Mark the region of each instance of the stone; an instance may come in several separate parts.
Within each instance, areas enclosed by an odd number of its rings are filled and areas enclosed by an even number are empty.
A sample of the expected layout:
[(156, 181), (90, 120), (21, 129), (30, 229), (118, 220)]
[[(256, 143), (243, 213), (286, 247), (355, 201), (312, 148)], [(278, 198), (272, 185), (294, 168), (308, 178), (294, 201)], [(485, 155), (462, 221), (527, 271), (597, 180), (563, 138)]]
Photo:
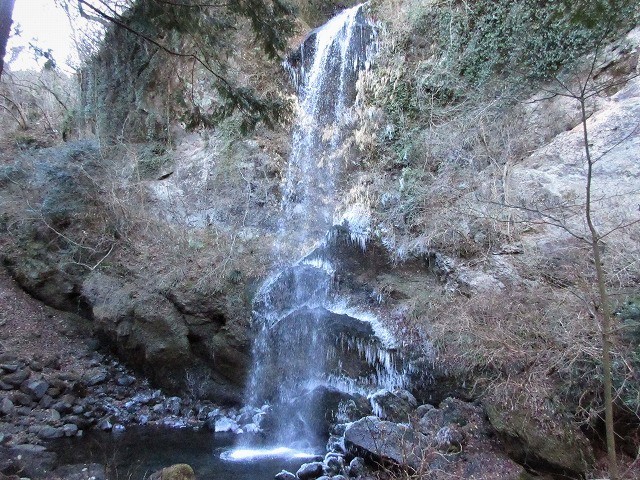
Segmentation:
[(107, 372), (103, 370), (88, 376), (88, 377), (85, 378), (85, 383), (89, 386), (95, 386), (103, 383), (107, 380), (108, 376)]
[(3, 376), (1, 380), (5, 383), (17, 387), (21, 385), (30, 375), (30, 371), (27, 369), (21, 369), (9, 374)]
[(326, 451), (330, 452), (342, 454), (346, 454), (347, 452), (344, 443), (344, 439), (342, 435), (330, 435), (326, 445)]
[(65, 401), (59, 401), (52, 404), (51, 407), (52, 408), (59, 411), (61, 414), (65, 414), (70, 413), (73, 411), (73, 404)]
[(41, 363), (35, 360), (32, 360), (29, 364), (30, 369), (33, 371), (38, 372), (42, 372), (42, 371), (44, 367)]
[(357, 454), (362, 451), (366, 452), (374, 458), (381, 462), (391, 462), (401, 467), (419, 468), (422, 460), (422, 452), (430, 443), (426, 437), (417, 431), (406, 425), (381, 420), (374, 416), (369, 416), (353, 423), (346, 429), (344, 437), (345, 445), (352, 453)]
[(436, 448), (446, 453), (457, 453), (461, 451), (465, 439), (461, 431), (454, 426), (445, 426), (438, 431), (435, 437), (434, 441)]
[(62, 438), (65, 434), (64, 429), (45, 425), (40, 428), (37, 433), (38, 437), (44, 440), (54, 439), (58, 438)]
[(9, 373), (13, 373), (17, 371), (20, 367), (20, 364), (16, 362), (12, 362), (10, 363), (4, 363), (0, 364), (0, 368), (6, 372)]
[(50, 409), (46, 412), (48, 412), (49, 418), (52, 421), (59, 421), (61, 418), (61, 413), (54, 409)]
[(121, 375), (116, 378), (116, 384), (120, 386), (126, 386), (124, 387), (131, 386), (135, 381), (135, 377), (134, 377), (130, 375)]
[(24, 392), (32, 396), (37, 401), (41, 400), (46, 393), (49, 388), (50, 384), (45, 379), (39, 378), (41, 379), (33, 379), (29, 380), (22, 384), (21, 389)]
[(195, 474), (193, 469), (190, 465), (186, 464), (176, 464), (165, 468), (150, 475), (146, 480), (196, 480)]
[(97, 427), (99, 429), (105, 431), (110, 431), (113, 429), (113, 425), (110, 420), (106, 419), (103, 419), (98, 422)]
[(417, 402), (411, 393), (405, 390), (397, 389), (392, 391), (384, 389), (376, 392), (369, 397), (374, 414), (381, 418), (396, 422), (408, 422), (410, 418), (415, 416), (415, 410), (417, 407)]
[(4, 397), (0, 403), (0, 412), (5, 415), (9, 415), (13, 413), (14, 413), (15, 409), (14, 403), (8, 398)]
[(285, 470), (283, 470), (274, 476), (275, 480), (298, 480), (295, 474)]
[(174, 415), (178, 415), (180, 414), (181, 404), (181, 399), (178, 397), (170, 397), (166, 399), (165, 404), (165, 408), (167, 412)]
[(53, 404), (54, 402), (53, 398), (49, 395), (45, 394), (40, 400), (38, 403), (39, 407), (46, 409), (50, 408)]
[(215, 424), (214, 431), (217, 432), (230, 432), (237, 433), (240, 429), (238, 423), (234, 420), (228, 417), (222, 417), (215, 420)]
[(365, 463), (363, 457), (355, 457), (350, 461), (349, 466), (349, 477), (359, 477), (365, 473)]
[(71, 437), (76, 435), (78, 431), (78, 426), (72, 423), (68, 423), (63, 425), (62, 429), (65, 437)]
[(435, 409), (434, 405), (428, 404), (424, 404), (419, 406), (418, 406), (415, 411), (415, 416), (420, 419), (430, 411)]
[(323, 462), (310, 462), (302, 464), (296, 473), (296, 476), (301, 480), (310, 480), (315, 479), (319, 477), (323, 474)]
[(344, 468), (344, 457), (341, 455), (336, 453), (330, 452), (325, 456), (324, 463), (325, 467), (324, 469), (324, 473), (336, 475), (342, 472)]
[(29, 406), (33, 403), (32, 400), (31, 396), (22, 392), (18, 391), (13, 391), (10, 395), (10, 397), (14, 404), (19, 405), (25, 406)]

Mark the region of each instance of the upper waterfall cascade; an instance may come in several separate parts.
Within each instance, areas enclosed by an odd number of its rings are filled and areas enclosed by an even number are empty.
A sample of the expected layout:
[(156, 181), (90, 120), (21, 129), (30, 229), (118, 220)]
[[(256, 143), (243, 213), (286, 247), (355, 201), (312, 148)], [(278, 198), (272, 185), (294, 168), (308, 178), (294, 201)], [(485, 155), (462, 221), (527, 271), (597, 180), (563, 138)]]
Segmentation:
[(313, 392), (318, 390), (365, 394), (375, 388), (401, 386), (405, 383), (404, 367), (397, 361), (392, 338), (372, 314), (354, 306), (340, 291), (336, 276), (336, 260), (331, 254), (332, 230), (337, 202), (338, 186), (344, 161), (340, 156), (340, 145), (352, 129), (351, 113), (356, 95), (356, 83), (359, 73), (368, 66), (371, 55), (375, 48), (375, 28), (367, 19), (361, 5), (344, 11), (313, 32), (287, 65), (298, 91), (299, 99), (298, 115), (294, 130), (279, 228), (279, 239), (289, 247), (294, 244), (300, 260), (272, 274), (262, 286), (254, 302), (253, 320), (260, 330), (254, 345), (254, 366), (248, 388), (248, 403), (257, 406), (266, 402), (281, 410), (275, 425), (277, 442), (286, 442), (312, 434), (313, 417), (324, 417), (313, 397)]

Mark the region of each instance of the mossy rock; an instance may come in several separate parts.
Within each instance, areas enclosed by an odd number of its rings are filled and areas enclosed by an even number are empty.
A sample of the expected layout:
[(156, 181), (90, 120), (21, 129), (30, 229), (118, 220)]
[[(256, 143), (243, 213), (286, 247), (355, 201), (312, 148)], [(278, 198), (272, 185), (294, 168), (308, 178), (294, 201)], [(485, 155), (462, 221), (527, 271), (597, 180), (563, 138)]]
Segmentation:
[(147, 480), (195, 480), (195, 474), (193, 469), (190, 465), (186, 464), (176, 464), (165, 468), (150, 475)]
[(507, 407), (503, 403), (490, 399), (485, 399), (484, 406), (491, 424), (503, 439), (508, 453), (514, 460), (538, 471), (547, 471), (572, 476), (582, 476), (592, 467), (595, 461), (593, 452), (587, 437), (568, 419), (551, 412), (541, 413), (515, 402)]

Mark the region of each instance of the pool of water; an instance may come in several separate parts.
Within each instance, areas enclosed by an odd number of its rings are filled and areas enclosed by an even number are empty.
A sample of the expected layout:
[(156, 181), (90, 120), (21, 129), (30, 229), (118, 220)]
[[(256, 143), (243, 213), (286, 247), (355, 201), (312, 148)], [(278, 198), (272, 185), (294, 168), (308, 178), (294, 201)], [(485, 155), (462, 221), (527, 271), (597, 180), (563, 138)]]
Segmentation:
[(252, 450), (245, 447), (234, 449), (239, 436), (225, 433), (213, 433), (203, 430), (157, 428), (143, 427), (132, 427), (121, 433), (89, 432), (83, 438), (63, 439), (49, 444), (49, 448), (57, 454), (60, 465), (84, 463), (99, 463), (107, 466), (108, 479), (122, 479), (141, 480), (150, 474), (164, 467), (178, 463), (186, 463), (192, 466), (199, 480), (272, 480), (275, 474), (284, 469), (295, 472), (303, 462), (309, 461), (315, 452), (284, 447), (268, 447), (273, 451)]

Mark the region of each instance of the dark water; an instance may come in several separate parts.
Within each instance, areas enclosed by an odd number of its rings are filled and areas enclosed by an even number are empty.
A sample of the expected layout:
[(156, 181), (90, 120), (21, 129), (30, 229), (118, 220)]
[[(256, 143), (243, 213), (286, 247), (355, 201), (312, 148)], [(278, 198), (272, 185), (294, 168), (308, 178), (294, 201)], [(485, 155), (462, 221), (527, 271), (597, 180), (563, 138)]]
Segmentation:
[(83, 463), (99, 463), (107, 466), (109, 479), (121, 479), (141, 480), (150, 474), (164, 467), (178, 463), (186, 463), (192, 466), (199, 480), (272, 480), (275, 474), (284, 469), (295, 472), (300, 465), (308, 460), (275, 458), (252, 461), (227, 461), (220, 458), (221, 453), (233, 448), (238, 439), (236, 435), (225, 433), (213, 433), (202, 430), (137, 427), (132, 427), (121, 433), (89, 432), (83, 438), (65, 439), (49, 444), (49, 448), (59, 455), (59, 465)]

